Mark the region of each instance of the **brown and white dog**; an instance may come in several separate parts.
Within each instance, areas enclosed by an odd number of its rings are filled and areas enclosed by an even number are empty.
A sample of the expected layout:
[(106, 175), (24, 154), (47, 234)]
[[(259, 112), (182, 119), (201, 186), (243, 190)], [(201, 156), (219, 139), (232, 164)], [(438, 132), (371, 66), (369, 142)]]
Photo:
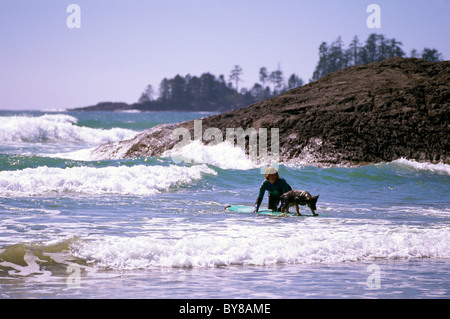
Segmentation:
[(280, 198), (282, 202), (281, 211), (283, 214), (287, 211), (289, 207), (294, 206), (296, 207), (297, 216), (301, 216), (299, 209), (299, 205), (307, 205), (310, 209), (314, 216), (319, 216), (314, 211), (317, 210), (316, 205), (319, 195), (313, 197), (309, 192), (301, 190), (292, 190), (283, 194)]

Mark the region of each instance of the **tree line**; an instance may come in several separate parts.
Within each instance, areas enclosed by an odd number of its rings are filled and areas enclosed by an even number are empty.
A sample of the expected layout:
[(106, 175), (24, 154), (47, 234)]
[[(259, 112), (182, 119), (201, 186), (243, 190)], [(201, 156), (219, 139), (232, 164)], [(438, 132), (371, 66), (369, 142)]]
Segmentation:
[[(345, 47), (340, 36), (333, 42), (329, 46), (326, 42), (322, 42), (319, 48), (319, 60), (311, 80), (314, 81), (330, 73), (340, 70), (349, 66), (362, 65), (374, 62), (379, 62), (392, 57), (407, 57), (402, 47), (402, 42), (398, 41), (394, 38), (390, 39), (381, 34), (374, 33), (369, 35), (363, 46), (356, 35), (347, 47)], [(442, 54), (435, 49), (425, 48), (420, 52), (413, 48), (410, 53), (410, 57), (420, 58), (435, 62), (443, 60)]]
[(260, 82), (256, 83), (249, 89), (245, 87), (239, 88), (239, 82), (242, 82), (243, 68), (236, 64), (231, 71), (227, 80), (222, 73), (218, 77), (208, 72), (204, 73), (200, 76), (193, 76), (189, 74), (182, 76), (179, 74), (172, 78), (165, 78), (159, 83), (158, 94), (156, 98), (156, 90), (152, 85), (148, 85), (142, 93), (138, 102), (141, 106), (140, 109), (151, 110), (163, 110), (216, 111), (223, 111), (245, 107), (251, 104), (280, 94), (286, 91), (304, 85), (303, 80), (295, 74), (291, 74), (285, 82), (284, 74), (279, 65), (277, 69), (273, 71), (268, 71), (267, 67), (261, 67), (259, 71), (259, 78)]
[[(197, 111), (225, 111), (245, 107), (253, 103), (273, 97), (287, 91), (304, 85), (304, 80), (294, 73), (286, 78), (279, 64), (276, 69), (270, 71), (265, 67), (259, 68), (259, 82), (253, 84), (252, 88), (240, 87), (239, 84), (242, 80), (243, 68), (235, 64), (227, 79), (223, 74), (216, 76), (208, 72), (198, 76), (188, 74), (184, 76), (178, 75), (172, 78), (165, 78), (160, 82), (157, 95), (156, 89), (151, 85), (147, 86), (138, 101), (136, 108), (143, 110), (174, 110)], [(314, 81), (330, 73), (340, 70), (349, 66), (362, 65), (373, 62), (378, 62), (391, 57), (407, 57), (402, 47), (402, 43), (394, 38), (390, 39), (381, 34), (370, 34), (364, 44), (360, 43), (359, 39), (356, 35), (346, 48), (340, 36), (330, 45), (323, 41), (319, 48), (319, 60), (312, 77), (310, 81)], [(420, 52), (414, 49), (410, 53), (410, 57), (420, 58), (432, 61), (439, 61), (443, 59), (442, 54), (435, 49), (425, 48)]]

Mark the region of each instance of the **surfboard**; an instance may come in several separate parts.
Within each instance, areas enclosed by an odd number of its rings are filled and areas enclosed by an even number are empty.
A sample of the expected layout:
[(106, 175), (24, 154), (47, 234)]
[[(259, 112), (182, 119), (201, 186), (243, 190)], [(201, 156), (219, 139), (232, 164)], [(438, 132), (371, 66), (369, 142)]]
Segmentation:
[[(225, 209), (232, 212), (241, 213), (253, 213), (254, 209), (254, 206), (236, 205), (226, 205)], [(280, 212), (275, 211), (267, 209), (261, 209), (255, 214), (257, 215), (278, 216), (282, 216), (282, 213)], [(320, 215), (319, 216), (315, 216), (311, 215), (301, 214), (302, 215), (298, 217), (319, 217)], [(298, 216), (294, 213), (290, 212), (291, 213), (286, 213), (286, 216)]]

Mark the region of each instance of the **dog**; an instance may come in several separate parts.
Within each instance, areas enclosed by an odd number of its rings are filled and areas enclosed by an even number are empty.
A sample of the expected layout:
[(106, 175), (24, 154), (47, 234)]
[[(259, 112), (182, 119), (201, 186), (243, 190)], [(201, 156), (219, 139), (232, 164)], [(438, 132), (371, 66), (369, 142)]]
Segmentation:
[(314, 216), (319, 216), (314, 211), (317, 210), (316, 205), (318, 199), (320, 195), (312, 196), (309, 192), (301, 190), (292, 190), (287, 192), (280, 196), (280, 198), (282, 201), (281, 211), (284, 217), (286, 212), (288, 211), (289, 207), (294, 206), (296, 207), (297, 216), (301, 216), (299, 209), (299, 205), (307, 205), (310, 209)]

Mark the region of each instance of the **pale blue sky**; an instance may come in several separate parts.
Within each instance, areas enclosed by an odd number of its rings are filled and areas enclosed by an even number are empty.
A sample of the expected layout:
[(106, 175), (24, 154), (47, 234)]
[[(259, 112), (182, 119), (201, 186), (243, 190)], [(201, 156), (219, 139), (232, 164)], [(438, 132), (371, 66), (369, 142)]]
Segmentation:
[[(227, 80), (233, 65), (239, 64), (244, 70), (242, 86), (250, 88), (258, 79), (258, 71), (262, 65), (273, 71), (279, 63), (286, 77), (295, 72), (307, 82), (311, 77), (318, 59), (318, 48), (322, 40), (331, 43), (340, 35), (346, 46), (356, 34), (362, 43), (370, 33), (380, 33), (403, 42), (403, 49), (408, 55), (412, 47), (421, 50), (425, 47), (437, 48), (446, 59), (450, 59), (450, 0), (407, 1), (403, 0), (332, 0), (298, 1), (292, 0), (127, 0), (0, 0), (0, 109), (54, 109), (87, 106), (102, 101), (136, 102), (146, 85), (151, 84), (157, 89), (161, 79), (179, 74), (200, 75), (206, 71), (217, 75), (224, 74)], [(381, 6), (381, 29), (369, 29), (366, 24), (367, 16), (366, 8), (371, 2)], [(72, 2), (81, 7), (81, 29), (70, 29), (66, 27), (67, 7)]]

